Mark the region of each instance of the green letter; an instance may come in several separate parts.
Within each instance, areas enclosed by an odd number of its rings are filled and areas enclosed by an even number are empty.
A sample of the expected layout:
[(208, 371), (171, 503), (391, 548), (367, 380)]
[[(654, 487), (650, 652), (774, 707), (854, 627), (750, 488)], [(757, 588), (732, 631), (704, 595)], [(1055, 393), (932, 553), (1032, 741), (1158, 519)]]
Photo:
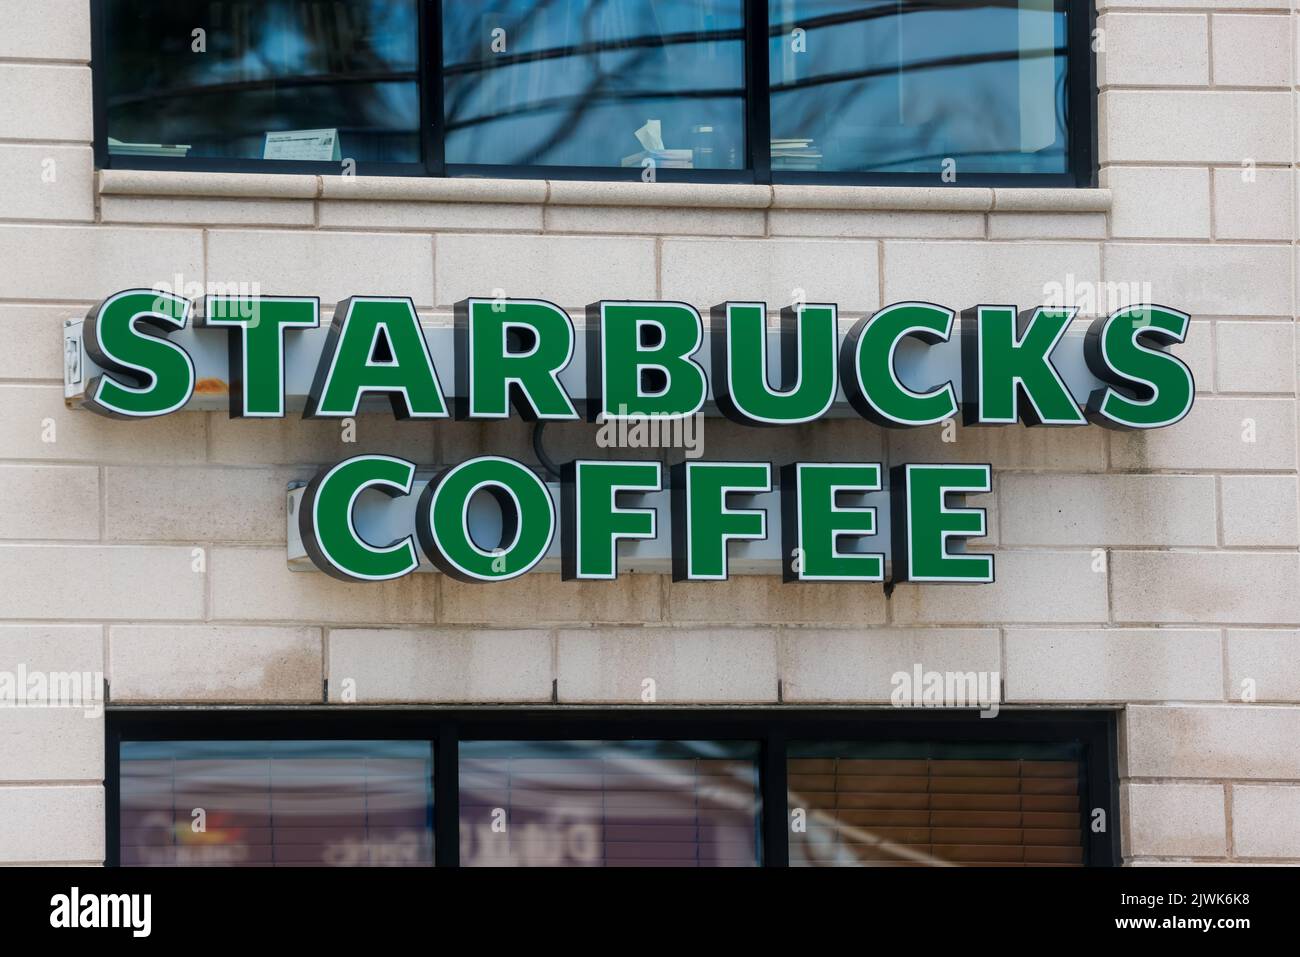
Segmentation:
[[(1014, 306), (981, 305), (976, 307), (974, 331), (963, 330), (965, 370), (975, 375), (963, 377), (966, 397), (964, 417), (967, 424), (1012, 424), (1022, 418), (1027, 425), (1084, 425), (1087, 421), (1052, 363), (1051, 354), (1068, 328), (1076, 310), (1039, 308), (1017, 314)], [(1030, 408), (1020, 409), (1019, 400), (1022, 392)]]
[[(467, 300), (466, 332), (468, 359), (459, 368), (467, 368), (467, 414), (469, 418), (508, 418), (512, 386), (517, 387), (514, 393), (516, 408), (525, 420), (573, 420), (579, 417), (557, 374), (568, 366), (574, 354), (575, 333), (571, 318), (558, 306), (540, 300)], [(522, 334), (528, 346), (521, 351), (510, 351), (509, 334)]]
[(1143, 344), (1142, 340), (1183, 343), (1189, 328), (1190, 316), (1164, 306), (1140, 304), (1121, 309), (1109, 317), (1094, 320), (1088, 331), (1085, 344), (1085, 356), (1092, 373), (1108, 385), (1093, 391), (1088, 403), (1088, 418), (1108, 428), (1151, 429), (1175, 424), (1187, 415), (1193, 403), (1195, 388), (1192, 372), (1178, 357)]
[(841, 354), (841, 379), (850, 402), (861, 415), (878, 424), (891, 427), (923, 426), (937, 423), (953, 416), (957, 410), (957, 402), (951, 381), (928, 392), (918, 393), (907, 388), (898, 377), (895, 366), (895, 353), (904, 337), (912, 336), (930, 344), (949, 340), (955, 315), (950, 309), (930, 303), (901, 302), (884, 307), (871, 317), (859, 320), (849, 334)]
[(196, 326), (229, 328), (230, 414), (232, 418), (253, 417), (281, 418), (285, 413), (285, 334), (288, 327), (300, 329), (319, 327), (319, 299), (315, 297), (231, 297), (207, 296), (202, 317), (196, 320)]
[(299, 504), (299, 529), (306, 551), (318, 569), (343, 581), (383, 581), (401, 577), (415, 570), (419, 563), (411, 535), (382, 547), (376, 547), (362, 540), (353, 524), (357, 499), (367, 488), (374, 488), (391, 497), (410, 493), (415, 472), (414, 464), (400, 458), (381, 455), (360, 455), (318, 473), (307, 487)]
[(338, 303), (304, 413), (304, 418), (340, 418), (355, 416), (364, 393), (387, 393), (396, 419), (447, 417), (442, 390), (412, 301), (407, 298), (352, 297)]
[(713, 366), (715, 371), (714, 391), (720, 410), (731, 419), (749, 425), (787, 425), (818, 420), (830, 407), (836, 394), (838, 333), (837, 306), (833, 304), (808, 304), (797, 310), (783, 309), (781, 337), (782, 391), (768, 386), (768, 341), (765, 303), (728, 302), (725, 306), (725, 336), (714, 338)]
[(949, 492), (987, 492), (991, 490), (991, 465), (909, 464), (893, 469), (891, 502), (893, 543), (892, 572), (894, 581), (987, 583), (993, 581), (994, 560), (992, 555), (951, 553), (948, 549), (948, 538), (978, 537), (986, 534), (985, 510), (981, 508), (948, 508), (945, 499)]
[[(497, 456), (481, 456), (447, 469), (425, 488), (417, 509), (417, 532), (423, 552), (448, 575), (467, 582), (505, 581), (526, 573), (546, 555), (555, 533), (555, 509), (549, 490), (537, 475), (517, 461)], [(481, 490), (495, 498), (501, 513), (501, 535), (497, 547), (485, 550), (475, 542), (470, 530), (469, 511), (473, 497)]]
[(728, 576), (728, 543), (733, 540), (760, 540), (767, 538), (767, 514), (764, 508), (732, 509), (727, 507), (728, 493), (751, 495), (771, 491), (771, 464), (765, 463), (685, 462), (674, 466), (673, 500), (673, 552), (674, 580), (725, 580)]
[(875, 463), (855, 464), (798, 463), (783, 468), (781, 494), (786, 533), (783, 542), (786, 581), (884, 581), (884, 554), (841, 550), (840, 538), (860, 539), (876, 533), (876, 507), (840, 505), (838, 500), (841, 495), (861, 496), (881, 489), (881, 466)]
[(652, 508), (624, 508), (617, 505), (617, 495), (622, 492), (643, 493), (659, 491), (662, 487), (661, 464), (657, 462), (577, 461), (563, 466), (563, 578), (584, 580), (615, 579), (617, 575), (617, 545), (620, 540), (653, 540), (657, 534), (656, 510)]
[(108, 417), (135, 418), (161, 416), (182, 408), (193, 394), (196, 373), (189, 355), (177, 344), (137, 328), (138, 323), (163, 334), (184, 328), (193, 306), (188, 299), (155, 290), (131, 289), (114, 294), (92, 309), (85, 320), (84, 337), (86, 351), (101, 369), (125, 377), (127, 381), (105, 374), (95, 376), (86, 385), (84, 407)]
[[(689, 417), (699, 411), (705, 401), (707, 386), (704, 370), (690, 357), (702, 346), (703, 326), (699, 313), (688, 304), (668, 302), (602, 301), (600, 305), (600, 412), (605, 420), (656, 417), (672, 419)], [(654, 381), (646, 383), (643, 378), (650, 370), (658, 374)]]

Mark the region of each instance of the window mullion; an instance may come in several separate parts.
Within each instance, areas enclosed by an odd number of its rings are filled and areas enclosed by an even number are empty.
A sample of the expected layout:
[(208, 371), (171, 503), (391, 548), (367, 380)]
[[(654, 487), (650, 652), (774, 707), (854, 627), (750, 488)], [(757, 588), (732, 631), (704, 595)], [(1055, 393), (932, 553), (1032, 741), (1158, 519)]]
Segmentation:
[(763, 855), (762, 859), (764, 867), (789, 867), (789, 830), (787, 826), (787, 737), (782, 727), (773, 727), (763, 738), (761, 777)]
[(446, 176), (445, 163), (445, 126), (442, 71), (443, 55), (442, 30), (442, 0), (425, 0), (421, 5), (421, 14), (424, 20), (421, 26), (423, 49), (421, 60), (421, 110), (423, 159), (428, 176)]
[(436, 867), (459, 867), (459, 785), (458, 726), (451, 720), (439, 720), (436, 725), (436, 736), (434, 754), (434, 863)]
[(746, 0), (745, 19), (746, 42), (745, 49), (746, 77), (746, 145), (755, 183), (766, 184), (771, 183), (770, 141), (769, 51), (768, 0)]

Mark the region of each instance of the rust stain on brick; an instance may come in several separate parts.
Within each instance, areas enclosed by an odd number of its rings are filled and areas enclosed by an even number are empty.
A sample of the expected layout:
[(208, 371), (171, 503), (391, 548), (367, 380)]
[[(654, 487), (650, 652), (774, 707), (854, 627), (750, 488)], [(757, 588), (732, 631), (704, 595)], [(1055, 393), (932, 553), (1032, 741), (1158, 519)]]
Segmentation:
[(221, 395), (228, 394), (229, 389), (227, 384), (219, 378), (211, 377), (199, 378), (195, 385), (194, 393), (205, 395)]

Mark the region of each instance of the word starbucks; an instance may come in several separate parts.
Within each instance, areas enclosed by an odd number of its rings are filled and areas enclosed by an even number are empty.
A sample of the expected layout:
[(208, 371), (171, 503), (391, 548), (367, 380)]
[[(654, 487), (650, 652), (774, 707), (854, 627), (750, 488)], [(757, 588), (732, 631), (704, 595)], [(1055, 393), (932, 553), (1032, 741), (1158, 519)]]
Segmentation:
[[(764, 302), (728, 302), (714, 308), (708, 326), (696, 308), (684, 303), (605, 300), (589, 306), (584, 339), (565, 309), (534, 299), (468, 299), (458, 304), (453, 329), (424, 328), (409, 298), (354, 297), (339, 303), (319, 348), (310, 387), (300, 399), (306, 419), (349, 418), (371, 397), (386, 397), (397, 419), (505, 419), (514, 411), (529, 421), (684, 419), (711, 405), (733, 421), (752, 426), (799, 425), (825, 416), (838, 401), (872, 422), (895, 428), (935, 425), (961, 415), (969, 425), (1086, 425), (1145, 430), (1175, 424), (1190, 411), (1195, 389), (1189, 368), (1163, 348), (1184, 341), (1191, 321), (1183, 312), (1157, 305), (1134, 305), (1092, 322), (1085, 336), (1066, 339), (1074, 309), (983, 304), (961, 314), (929, 302), (899, 302), (858, 321), (841, 337), (836, 305), (813, 302), (784, 312), (780, 332), (772, 339)], [(297, 514), (303, 547), (317, 568), (347, 580), (378, 581), (403, 576), (420, 566), (419, 551), (445, 573), (473, 581), (502, 581), (525, 573), (546, 557), (560, 528), (562, 569), (572, 579), (616, 577), (620, 542), (655, 540), (660, 512), (672, 513), (672, 572), (689, 581), (727, 578), (730, 551), (768, 538), (769, 512), (780, 511), (782, 564), (787, 580), (883, 581), (887, 555), (869, 546), (878, 529), (875, 497), (885, 493), (881, 463), (793, 463), (781, 468), (779, 492), (769, 462), (685, 462), (666, 479), (656, 462), (573, 462), (557, 489), (511, 458), (488, 456), (455, 465), (417, 489), (415, 464), (390, 456), (365, 454), (321, 471), (304, 491)], [(85, 352), (99, 370), (86, 383), (84, 405), (104, 415), (142, 419), (184, 409), (197, 387), (195, 365), (181, 341), (186, 328), (222, 330), (228, 339), (230, 415), (242, 419), (286, 416), (286, 354), (292, 338), (320, 328), (319, 300), (309, 297), (208, 297), (200, 304), (157, 290), (127, 290), (106, 299), (85, 320)], [(993, 579), (993, 557), (962, 553), (962, 539), (985, 534), (983, 509), (953, 507), (948, 499), (991, 490), (990, 466), (913, 464), (888, 470), (892, 580), (984, 582)], [(357, 502), (364, 492), (417, 500), (408, 534), (369, 542), (359, 527)], [(960, 371), (943, 382), (918, 386), (900, 373), (900, 353), (945, 343), (960, 347)], [(471, 503), (484, 492), (500, 505), (500, 543), (489, 549), (472, 534)], [(1081, 349), (1086, 393), (1076, 398), (1056, 362), (1069, 341)], [(450, 345), (439, 370), (432, 338)], [(570, 370), (581, 350), (586, 369)]]
[[(968, 424), (1084, 425), (1089, 421), (1115, 428), (1155, 429), (1178, 422), (1191, 408), (1194, 386), (1189, 368), (1160, 347), (1185, 341), (1190, 317), (1163, 306), (1137, 304), (1095, 321), (1082, 341), (1087, 368), (1099, 383), (1083, 404), (1075, 400), (1052, 359), (1076, 313), (1073, 308), (978, 305), (961, 318), (962, 381), (913, 390), (899, 375), (896, 358), (906, 339), (931, 345), (952, 340), (958, 321), (953, 310), (932, 303), (900, 301), (860, 320), (841, 338), (836, 305), (811, 303), (785, 312), (779, 346), (783, 369), (779, 386), (769, 382), (769, 334), (765, 303), (728, 302), (713, 309), (708, 364), (696, 359), (706, 341), (706, 324), (695, 307), (679, 302), (602, 301), (589, 308), (583, 403), (588, 419), (689, 418), (712, 397), (720, 413), (753, 427), (813, 422), (827, 413), (841, 389), (854, 410), (872, 422), (891, 427), (932, 426), (962, 413)], [(499, 419), (509, 417), (511, 404), (528, 420), (563, 421), (583, 418), (561, 376), (574, 360), (579, 333), (565, 309), (541, 300), (469, 299), (458, 304), (455, 331), (422, 327), (411, 299), (355, 297), (339, 302), (320, 351), (303, 416), (310, 419), (354, 417), (366, 396), (385, 396), (398, 419)], [(287, 339), (321, 327), (319, 300), (308, 297), (206, 297), (197, 316), (191, 300), (155, 290), (128, 290), (107, 298), (85, 319), (85, 350), (102, 372), (87, 383), (85, 406), (106, 415), (131, 418), (160, 416), (186, 407), (196, 388), (195, 364), (182, 344), (168, 337), (189, 326), (226, 331), (229, 342), (230, 414), (235, 417), (284, 417)], [(428, 338), (443, 331), (454, 335), (456, 393), (449, 402)]]

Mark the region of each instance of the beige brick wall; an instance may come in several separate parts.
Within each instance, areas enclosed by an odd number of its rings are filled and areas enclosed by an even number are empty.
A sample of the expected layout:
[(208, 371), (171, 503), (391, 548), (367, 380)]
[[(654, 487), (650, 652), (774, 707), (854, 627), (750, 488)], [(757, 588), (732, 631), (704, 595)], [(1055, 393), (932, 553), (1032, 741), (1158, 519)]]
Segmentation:
[[(592, 205), (570, 186), (518, 183), (489, 203), (366, 198), (366, 184), (285, 177), (278, 197), (97, 195), (92, 164), (87, 4), (60, 0), (57, 18), (15, 0), (0, 2), (0, 402), (0, 666), (106, 671), (113, 702), (295, 704), (327, 702), (640, 704), (649, 677), (659, 703), (886, 704), (897, 669), (1000, 671), (1008, 706), (1120, 707), (1123, 847), (1127, 861), (1300, 861), (1300, 525), (1297, 518), (1297, 300), (1295, 17), (1271, 0), (1102, 0), (1101, 182), (1114, 196), (1111, 210), (1024, 207), (1013, 193), (969, 190), (959, 208), (860, 209), (832, 202), (697, 209), (674, 187), (647, 187), (647, 206)], [(424, 574), (384, 585), (351, 585), (285, 568), (283, 488), (321, 464), (363, 451), (392, 451), (431, 466), (489, 450), (533, 457), (522, 423), (423, 425), (364, 415), (351, 445), (331, 422), (231, 422), (222, 414), (186, 413), (147, 423), (119, 423), (63, 408), (60, 324), (111, 291), (181, 276), (188, 281), (259, 282), (266, 294), (404, 294), (441, 319), (459, 297), (499, 289), (579, 308), (596, 297), (684, 298), (703, 310), (722, 298), (837, 300), (848, 319), (898, 299), (920, 296), (960, 308), (980, 300), (1040, 302), (1046, 284), (1149, 283), (1154, 298), (1195, 313), (1193, 340), (1179, 350), (1197, 371), (1198, 404), (1183, 424), (1154, 434), (1011, 428), (884, 432), (857, 420), (757, 433), (709, 420), (705, 455), (754, 455), (992, 462), (989, 542), (998, 555), (998, 583), (979, 587), (901, 585), (888, 600), (880, 587), (798, 586), (743, 576), (722, 584), (674, 584), (658, 575), (576, 585), (542, 574), (483, 588)], [(0, 710), (0, 862), (103, 860), (103, 719), (76, 712)], [(578, 426), (550, 430), (555, 454), (604, 454)]]
[[(1123, 849), (1128, 861), (1295, 861), (1300, 824), (1294, 796), (1297, 705), (1297, 631), (1286, 626), (1300, 611), (1300, 565), (1297, 561), (1296, 426), (1296, 19), (1286, 6), (1262, 0), (1182, 2), (1101, 0), (1104, 37), (1100, 181), (1112, 189), (1111, 237), (1104, 255), (1105, 278), (1151, 281), (1157, 298), (1179, 303), (1212, 325), (1210, 378), (1197, 372), (1199, 403), (1181, 426), (1156, 436), (1110, 436), (1110, 464), (1130, 481), (1149, 476), (1191, 482), (1213, 477), (1217, 507), (1188, 509), (1213, 518), (1216, 544), (1176, 543), (1201, 531), (1170, 528), (1167, 540), (1112, 554), (1109, 635), (1068, 641), (1097, 655), (1091, 672), (1112, 688), (1130, 687), (1122, 723)], [(1059, 674), (1026, 675), (1053, 689)], [(1146, 523), (1134, 516), (1126, 535), (1140, 535)]]

